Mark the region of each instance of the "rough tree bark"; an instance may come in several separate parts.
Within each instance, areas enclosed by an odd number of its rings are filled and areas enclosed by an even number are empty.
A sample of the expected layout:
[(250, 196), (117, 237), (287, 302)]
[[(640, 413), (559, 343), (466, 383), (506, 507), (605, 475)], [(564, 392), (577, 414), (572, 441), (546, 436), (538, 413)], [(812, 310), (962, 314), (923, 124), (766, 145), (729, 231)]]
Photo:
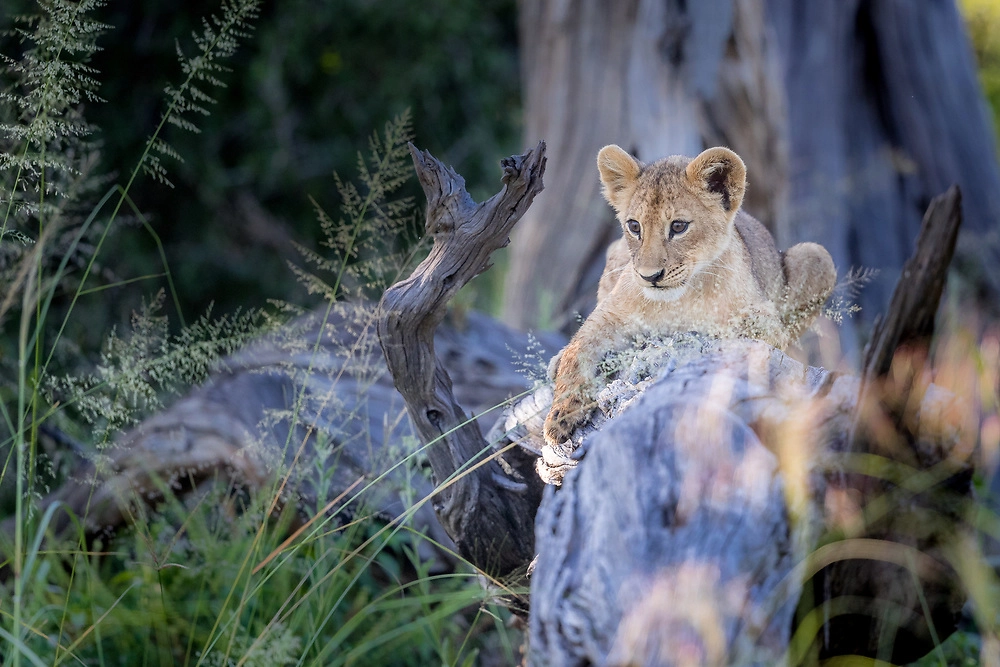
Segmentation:
[(541, 189), (545, 163), (545, 143), (540, 143), (533, 151), (502, 161), (504, 189), (485, 203), (476, 204), (465, 190), (464, 179), (427, 153), (410, 147), (419, 179), (427, 198), (426, 232), (435, 240), (429, 255), (408, 278), (387, 289), (380, 303), (379, 337), (394, 384), (403, 397), (411, 420), (423, 443), (433, 443), (428, 454), (437, 482), (453, 481), (438, 495), (435, 509), (465, 558), (493, 576), (504, 576), (526, 566), (534, 554), (533, 525), (542, 485), (533, 470), (533, 462), (515, 449), (507, 454), (515, 467), (502, 467), (495, 457), (486, 457), (492, 450), (454, 398), (450, 378), (434, 351), (434, 332), (452, 298), (469, 280), (489, 268), (492, 253), (509, 242), (508, 234)]
[(794, 0), (767, 0), (768, 25), (772, 27), (782, 67), (788, 117), (790, 228), (778, 230), (779, 239), (787, 244), (807, 237), (826, 245), (840, 267), (859, 266), (878, 268), (881, 273), (860, 298), (869, 320), (884, 310), (919, 230), (922, 216), (931, 199), (956, 183), (963, 192), (964, 223), (956, 260), (964, 278), (980, 293), (979, 305), (995, 314), (1000, 277), (992, 268), (1000, 257), (1000, 169), (995, 151), (995, 134), (976, 75), (976, 66), (955, 0), (932, 0), (915, 4), (906, 0), (855, 0), (801, 3)]
[[(521, 327), (572, 322), (572, 311), (588, 312), (607, 243), (617, 235), (610, 210), (600, 198), (594, 159), (602, 144), (617, 143), (649, 160), (673, 153), (693, 155), (714, 144), (729, 145), (746, 160), (750, 185), (745, 208), (771, 228), (782, 248), (809, 239), (827, 246), (842, 274), (851, 266), (876, 268), (881, 272), (860, 296), (863, 323), (884, 309), (931, 198), (957, 182), (965, 195), (966, 226), (957, 261), (987, 304), (995, 303), (1000, 281), (991, 269), (1000, 257), (1000, 177), (992, 131), (961, 20), (953, 0), (827, 0), (803, 3), (796, 0), (627, 0), (620, 2), (601, 0), (519, 2), (526, 140), (547, 139), (552, 168), (548, 186), (515, 234), (505, 293), (504, 320)], [(845, 336), (844, 348), (858, 356), (853, 336)]]

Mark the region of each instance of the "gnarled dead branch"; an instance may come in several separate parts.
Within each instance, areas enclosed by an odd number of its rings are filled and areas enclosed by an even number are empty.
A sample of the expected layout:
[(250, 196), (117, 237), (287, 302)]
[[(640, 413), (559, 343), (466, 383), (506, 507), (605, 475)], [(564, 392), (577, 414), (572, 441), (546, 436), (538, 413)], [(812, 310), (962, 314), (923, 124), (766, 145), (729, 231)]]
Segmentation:
[(463, 178), (430, 155), (410, 146), (418, 176), (427, 198), (426, 230), (435, 240), (429, 255), (409, 277), (388, 289), (380, 302), (379, 337), (396, 388), (404, 398), (413, 425), (423, 442), (434, 443), (427, 452), (437, 483), (447, 483), (435, 505), (439, 517), (465, 558), (492, 575), (505, 575), (525, 566), (534, 553), (534, 515), (542, 488), (529, 459), (513, 448), (505, 454), (514, 466), (505, 470), (497, 460), (488, 458), (492, 450), (452, 396), (451, 381), (434, 351), (434, 330), (443, 317), (450, 299), (471, 279), (488, 268), (491, 254), (509, 242), (509, 232), (541, 189), (546, 150), (542, 142), (534, 150), (502, 161), (504, 189), (487, 201), (477, 205), (466, 192)]

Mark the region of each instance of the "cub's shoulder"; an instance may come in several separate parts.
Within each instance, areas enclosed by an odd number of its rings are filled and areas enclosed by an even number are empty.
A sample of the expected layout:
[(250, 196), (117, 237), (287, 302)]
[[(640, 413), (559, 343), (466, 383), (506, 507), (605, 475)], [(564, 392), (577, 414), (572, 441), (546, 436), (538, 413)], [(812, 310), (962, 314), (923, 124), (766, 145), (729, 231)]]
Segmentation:
[(605, 267), (600, 279), (598, 287), (597, 302), (599, 303), (612, 292), (624, 272), (630, 267), (631, 259), (628, 247), (624, 239), (620, 238), (609, 245), (607, 250)]
[(781, 255), (770, 232), (763, 224), (741, 209), (737, 212), (735, 220), (735, 230), (746, 249), (753, 278), (766, 296), (774, 301), (780, 298), (784, 279)]

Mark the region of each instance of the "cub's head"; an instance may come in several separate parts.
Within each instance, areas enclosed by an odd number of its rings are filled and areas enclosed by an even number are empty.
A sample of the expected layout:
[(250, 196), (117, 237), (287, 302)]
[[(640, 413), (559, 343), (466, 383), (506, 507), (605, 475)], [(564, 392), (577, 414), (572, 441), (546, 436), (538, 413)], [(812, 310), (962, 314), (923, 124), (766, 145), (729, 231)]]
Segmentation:
[(723, 253), (734, 235), (734, 219), (743, 199), (746, 186), (746, 169), (740, 157), (728, 148), (710, 148), (693, 159), (673, 155), (645, 166), (617, 145), (609, 145), (600, 150), (597, 161), (605, 196), (616, 212), (630, 250), (635, 281), (648, 297), (668, 301), (679, 297), (687, 290), (692, 278), (710, 265)]

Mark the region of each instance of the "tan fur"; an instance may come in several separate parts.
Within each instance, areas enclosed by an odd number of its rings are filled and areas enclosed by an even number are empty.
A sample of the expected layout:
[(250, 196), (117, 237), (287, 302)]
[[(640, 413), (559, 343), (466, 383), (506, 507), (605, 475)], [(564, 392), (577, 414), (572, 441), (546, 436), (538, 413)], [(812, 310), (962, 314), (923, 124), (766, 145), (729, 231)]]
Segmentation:
[(545, 425), (545, 439), (554, 446), (567, 440), (576, 426), (586, 421), (598, 384), (598, 365), (608, 353), (627, 348), (639, 334), (695, 331), (722, 337), (751, 337), (783, 349), (809, 327), (834, 287), (837, 275), (830, 255), (820, 244), (801, 243), (780, 254), (768, 230), (740, 208), (746, 188), (746, 168), (738, 155), (726, 148), (710, 148), (693, 159), (674, 155), (645, 166), (616, 145), (601, 149), (597, 161), (605, 196), (615, 210), (623, 229), (623, 238), (610, 245), (599, 287), (597, 307), (560, 355), (555, 370), (555, 399)]

